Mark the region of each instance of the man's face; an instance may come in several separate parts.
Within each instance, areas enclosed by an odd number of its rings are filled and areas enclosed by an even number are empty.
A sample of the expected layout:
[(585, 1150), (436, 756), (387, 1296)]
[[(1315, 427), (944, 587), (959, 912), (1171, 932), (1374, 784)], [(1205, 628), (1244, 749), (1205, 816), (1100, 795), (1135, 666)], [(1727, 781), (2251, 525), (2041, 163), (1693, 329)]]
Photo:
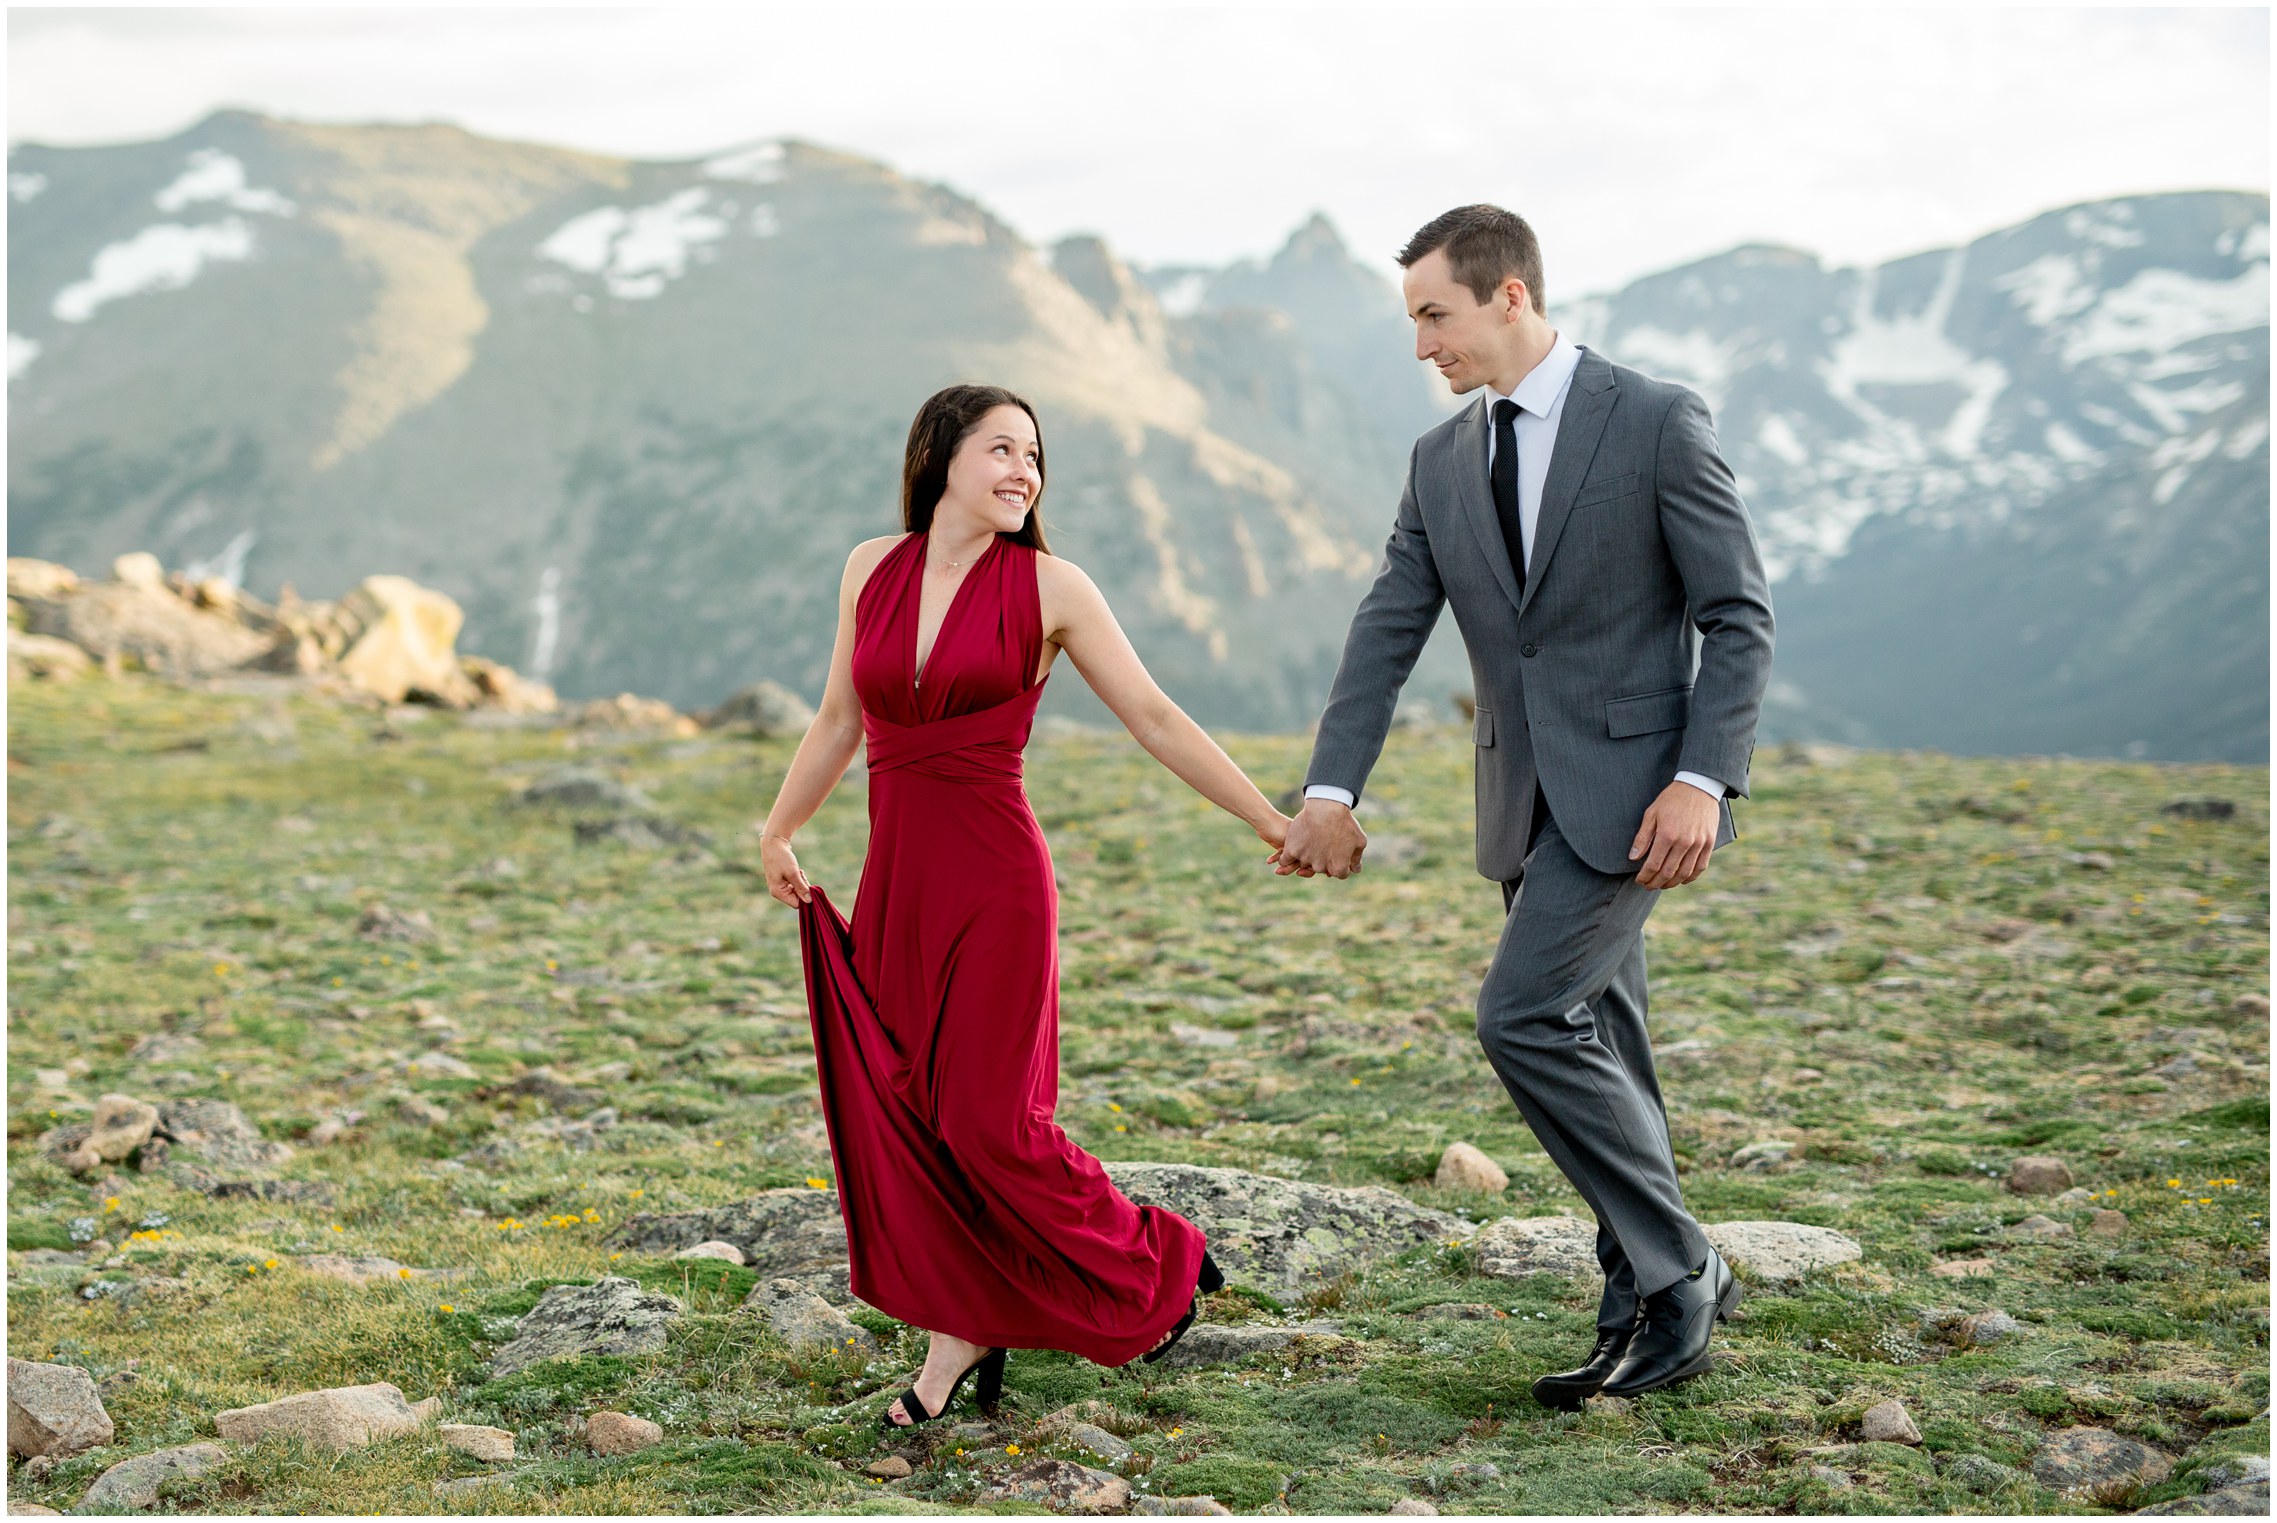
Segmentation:
[(1403, 294), (1417, 333), (1416, 357), (1435, 364), (1456, 394), (1463, 394), (1485, 383), (1499, 367), (1505, 347), (1513, 341), (1516, 304), (1530, 299), (1522, 282), (1509, 280), (1485, 303), (1479, 302), (1470, 289), (1456, 280), (1443, 250), (1434, 250), (1403, 272)]

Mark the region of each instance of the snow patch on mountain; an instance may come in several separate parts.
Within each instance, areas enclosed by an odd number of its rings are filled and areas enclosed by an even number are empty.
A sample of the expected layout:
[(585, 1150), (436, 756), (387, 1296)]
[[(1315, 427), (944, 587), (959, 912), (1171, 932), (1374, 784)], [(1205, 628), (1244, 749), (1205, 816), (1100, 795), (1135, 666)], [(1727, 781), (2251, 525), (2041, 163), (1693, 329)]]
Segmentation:
[(210, 262), (242, 262), (253, 258), (254, 238), (250, 225), (235, 215), (218, 222), (193, 226), (165, 222), (145, 228), (129, 239), (107, 245), (95, 254), (89, 276), (64, 288), (53, 300), (51, 312), (58, 320), (76, 323), (88, 321), (101, 306), (132, 295), (187, 287)]
[(2265, 326), (2270, 322), (2269, 266), (2265, 258), (2229, 280), (2206, 279), (2168, 268), (2143, 269), (2124, 285), (2105, 294), (2067, 337), (2063, 353), (2068, 365), (2092, 358), (2141, 353), (2162, 353), (2203, 338)]
[(23, 375), (40, 352), (42, 346), (34, 340), (9, 330), (7, 334), (7, 377), (11, 382)]
[(727, 151), (704, 161), (700, 171), (709, 178), (742, 181), (761, 184), (779, 183), (784, 177), (785, 149), (781, 141), (769, 141)]
[(27, 202), (35, 198), (46, 188), (48, 181), (45, 174), (36, 171), (24, 172), (11, 171), (7, 176), (10, 198), (19, 203)]
[(208, 147), (189, 153), (185, 170), (152, 198), (160, 211), (177, 212), (190, 205), (214, 200), (236, 210), (284, 216), (296, 215), (295, 204), (275, 190), (250, 187), (243, 161), (218, 149)]
[(537, 255), (583, 273), (601, 276), (610, 294), (623, 299), (649, 299), (661, 294), (668, 283), (684, 276), (691, 262), (706, 260), (715, 252), (706, 246), (727, 236), (732, 224), (704, 210), (713, 193), (706, 187), (694, 185), (654, 204), (628, 210), (619, 206), (600, 207), (571, 219), (538, 246)]

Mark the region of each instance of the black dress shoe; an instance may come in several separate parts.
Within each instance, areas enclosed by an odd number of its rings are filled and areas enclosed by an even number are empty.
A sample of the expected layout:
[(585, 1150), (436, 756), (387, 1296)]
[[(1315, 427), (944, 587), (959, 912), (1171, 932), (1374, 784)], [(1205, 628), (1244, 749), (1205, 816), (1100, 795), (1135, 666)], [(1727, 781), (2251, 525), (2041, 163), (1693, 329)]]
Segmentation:
[(1597, 1390), (1603, 1396), (1631, 1397), (1703, 1374), (1711, 1365), (1710, 1340), (1715, 1321), (1726, 1318), (1739, 1303), (1743, 1291), (1724, 1260), (1711, 1247), (1703, 1270), (1645, 1298), (1639, 1325), (1626, 1353)]
[(1577, 1369), (1542, 1376), (1532, 1384), (1531, 1393), (1536, 1401), (1547, 1407), (1568, 1410), (1577, 1409), (1600, 1388), (1611, 1371), (1616, 1368), (1630, 1346), (1637, 1324), (1618, 1327), (1599, 1327), (1596, 1341), (1588, 1357)]

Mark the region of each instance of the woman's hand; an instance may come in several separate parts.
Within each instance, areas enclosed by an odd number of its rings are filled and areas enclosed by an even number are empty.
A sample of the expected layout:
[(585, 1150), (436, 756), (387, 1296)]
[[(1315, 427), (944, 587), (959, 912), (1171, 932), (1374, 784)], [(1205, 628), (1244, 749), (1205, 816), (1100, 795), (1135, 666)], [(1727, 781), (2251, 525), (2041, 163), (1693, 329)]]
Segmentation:
[(764, 836), (762, 842), (762, 863), (771, 896), (795, 909), (810, 901), (812, 886), (800, 867), (788, 839), (780, 836)]
[(1292, 820), (1277, 809), (1269, 807), (1268, 816), (1264, 821), (1253, 826), (1259, 838), (1274, 849), (1267, 860), (1272, 863), (1277, 863)]

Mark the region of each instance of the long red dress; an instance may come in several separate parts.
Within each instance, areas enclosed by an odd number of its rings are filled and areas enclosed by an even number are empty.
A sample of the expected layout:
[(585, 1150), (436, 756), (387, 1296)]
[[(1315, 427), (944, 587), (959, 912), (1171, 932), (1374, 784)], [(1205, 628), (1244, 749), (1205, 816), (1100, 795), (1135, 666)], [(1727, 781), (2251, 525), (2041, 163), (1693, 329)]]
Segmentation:
[(1057, 895), (1050, 854), (1022, 787), (1022, 754), (1041, 692), (1042, 628), (1034, 550), (1000, 535), (971, 567), (951, 602), (918, 683), (915, 654), (926, 537), (910, 533), (877, 566), (858, 596), (852, 675), (865, 717), (871, 835), (851, 927), (818, 888), (801, 912), (802, 946), (823, 1106), (834, 1155), (855, 1295), (901, 1322), (991, 1346), (1064, 1349), (1105, 1365), (1124, 1364), (1157, 1343), (1191, 1303), (1204, 1245), (1202, 1233), (1177, 1213), (1132, 1204), (1052, 1120), (1058, 1092)]

